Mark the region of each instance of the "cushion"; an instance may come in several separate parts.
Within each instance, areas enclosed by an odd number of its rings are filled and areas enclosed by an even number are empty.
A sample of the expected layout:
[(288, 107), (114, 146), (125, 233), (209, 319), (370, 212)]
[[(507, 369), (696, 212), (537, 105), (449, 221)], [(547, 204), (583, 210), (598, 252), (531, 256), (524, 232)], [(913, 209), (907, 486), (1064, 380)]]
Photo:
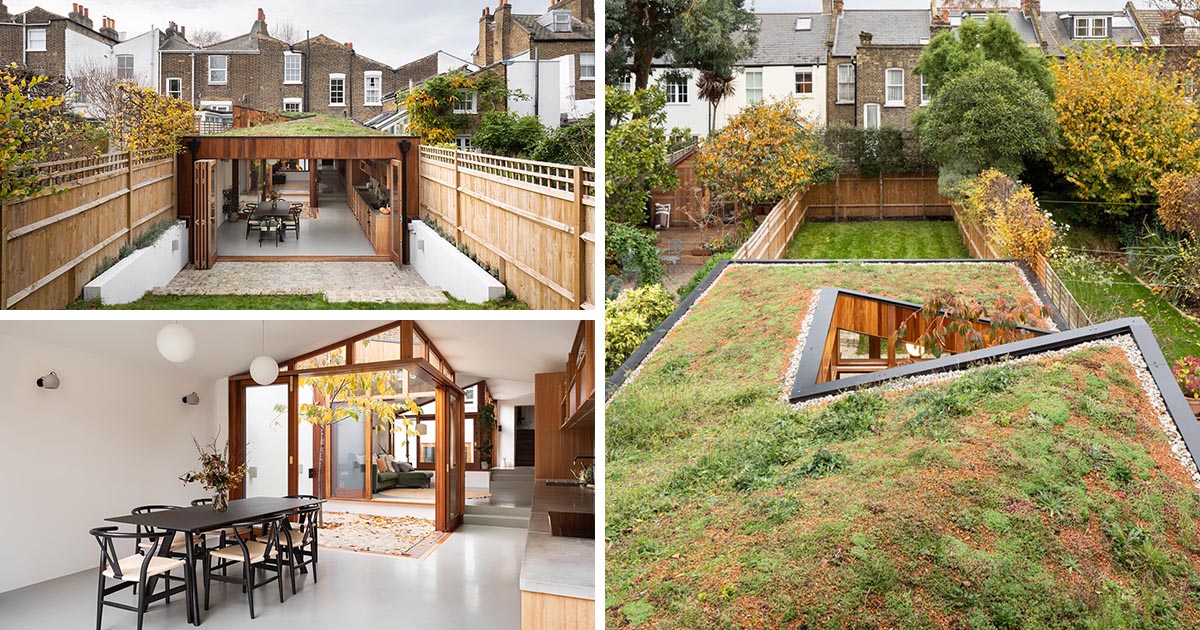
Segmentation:
[(377, 474), (377, 478), (379, 482), (394, 480), (398, 478), (399, 474), (394, 472), (381, 472)]
[[(274, 557), (267, 551), (270, 551), (265, 543), (251, 540), (244, 543), (250, 556), (250, 563), (255, 564), (263, 561), (269, 557)], [(244, 557), (241, 546), (235, 543), (235, 544), (210, 552), (212, 557), (236, 561), (244, 561)]]
[[(122, 573), (121, 581), (139, 582), (141, 567), (146, 556), (140, 555), (134, 555), (119, 559), (118, 565)], [(147, 568), (147, 576), (157, 575), (185, 565), (185, 560), (156, 556), (152, 557)], [(116, 579), (113, 570), (109, 568), (102, 573), (107, 577)]]
[(376, 459), (376, 463), (378, 470), (383, 471), (389, 471), (390, 467), (387, 463), (383, 456), (378, 456)]
[(397, 472), (411, 472), (415, 470), (415, 467), (411, 464), (407, 462), (397, 462)]

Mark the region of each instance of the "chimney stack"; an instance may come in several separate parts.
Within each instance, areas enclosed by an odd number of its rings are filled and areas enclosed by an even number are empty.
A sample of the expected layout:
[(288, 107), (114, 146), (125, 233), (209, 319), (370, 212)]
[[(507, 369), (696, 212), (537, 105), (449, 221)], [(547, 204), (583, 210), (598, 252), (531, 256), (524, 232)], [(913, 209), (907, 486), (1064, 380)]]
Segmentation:
[(88, 15), (88, 9), (81, 4), (77, 3), (73, 3), (73, 11), (68, 15), (68, 19), (89, 29), (93, 29), (93, 23)]
[(834, 0), (833, 5), (833, 12), (835, 15), (839, 15), (843, 13), (844, 5), (844, 0)]
[(346, 42), (345, 46), (346, 45), (350, 50), (353, 50), (353, 43), (351, 42)]
[(0, 0), (0, 21), (7, 21), (11, 20), (11, 15), (8, 9), (2, 0)]
[(103, 35), (104, 35), (114, 40), (120, 41), (120, 33), (115, 28), (115, 20), (106, 16), (102, 18), (103, 27), (98, 31)]
[(1021, 0), (1021, 10), (1023, 14), (1029, 17), (1033, 17), (1040, 14), (1040, 0)]
[(179, 28), (181, 36), (186, 40), (186, 26), (180, 26)]
[(257, 13), (257, 20), (260, 21), (265, 21), (265, 14), (263, 9), (262, 8), (258, 8)]
[(1160, 29), (1159, 44), (1166, 46), (1182, 46), (1184, 43), (1184, 35), (1185, 29), (1180, 17), (1179, 11), (1163, 11), (1163, 19)]
[(871, 45), (873, 38), (873, 34), (869, 32), (864, 31), (860, 31), (859, 37), (860, 39), (860, 45)]

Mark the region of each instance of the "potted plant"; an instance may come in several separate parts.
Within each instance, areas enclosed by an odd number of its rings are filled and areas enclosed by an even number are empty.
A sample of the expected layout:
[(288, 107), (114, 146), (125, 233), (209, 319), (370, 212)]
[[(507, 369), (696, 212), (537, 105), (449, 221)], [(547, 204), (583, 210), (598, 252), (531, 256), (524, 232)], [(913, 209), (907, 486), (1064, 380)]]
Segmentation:
[(240, 217), (240, 201), (239, 196), (233, 188), (228, 188), (223, 191), (223, 197), (222, 208), (229, 222), (236, 222)]
[(1171, 369), (1182, 391), (1187, 398), (1193, 414), (1200, 418), (1200, 357), (1188, 356), (1177, 360)]
[(225, 511), (228, 507), (229, 491), (240, 485), (246, 474), (246, 464), (242, 464), (235, 470), (230, 470), (228, 464), (228, 445), (221, 451), (216, 445), (216, 439), (206, 448), (200, 446), (197, 441), (192, 438), (199, 454), (200, 464), (199, 470), (190, 471), (178, 477), (184, 484), (200, 482), (205, 489), (214, 492), (212, 507), (216, 511)]
[(488, 470), (491, 465), (494, 447), (492, 437), (496, 422), (495, 409), (494, 404), (488, 403), (479, 406), (479, 410), (476, 422), (481, 436), (477, 449), (480, 455), (480, 470)]

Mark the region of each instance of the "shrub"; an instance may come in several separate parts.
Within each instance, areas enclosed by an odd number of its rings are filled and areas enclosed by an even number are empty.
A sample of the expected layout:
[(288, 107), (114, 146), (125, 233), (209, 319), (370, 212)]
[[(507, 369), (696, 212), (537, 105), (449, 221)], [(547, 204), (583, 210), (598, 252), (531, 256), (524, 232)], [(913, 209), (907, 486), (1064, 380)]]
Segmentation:
[(1163, 175), (1156, 184), (1159, 205), (1157, 213), (1161, 222), (1167, 230), (1185, 233), (1196, 239), (1200, 239), (1200, 176), (1175, 172), (1170, 172)]
[(1132, 271), (1157, 295), (1177, 306), (1200, 303), (1200, 247), (1200, 241), (1155, 230), (1147, 230), (1139, 242), (1126, 248), (1127, 260)]
[(625, 360), (675, 308), (675, 300), (660, 283), (625, 291), (615, 300), (608, 300), (605, 307), (606, 325), (605, 333), (606, 373), (612, 374)]
[(623, 270), (636, 274), (638, 286), (661, 283), (663, 272), (658, 250), (656, 236), (648, 230), (624, 224), (611, 222), (606, 225), (605, 241), (606, 247), (606, 265), (614, 265)]
[(545, 130), (536, 116), (530, 115), (521, 116), (508, 111), (490, 111), (484, 112), (472, 138), (473, 145), (487, 153), (511, 157), (522, 157), (528, 155), (541, 141), (545, 134)]
[(594, 113), (588, 117), (563, 127), (549, 131), (533, 149), (530, 158), (539, 161), (591, 167), (595, 165), (595, 129), (596, 119)]
[(609, 221), (640, 225), (646, 223), (648, 216), (648, 202), (653, 188), (672, 189), (678, 185), (678, 179), (668, 160), (668, 141), (665, 128), (665, 94), (655, 86), (632, 94), (618, 88), (608, 87), (605, 102), (609, 126), (605, 139), (606, 214)]
[(716, 266), (720, 261), (732, 259), (733, 253), (721, 253), (709, 257), (702, 266), (691, 278), (691, 279), (677, 290), (680, 299), (684, 298), (693, 291)]
[(961, 203), (965, 214), (971, 219), (981, 223), (988, 228), (992, 236), (1009, 255), (1032, 262), (1048, 254), (1058, 230), (1047, 212), (1042, 211), (1031, 189), (996, 169), (986, 169), (978, 177), (963, 181), (957, 192), (964, 196)]
[(1176, 361), (1172, 368), (1173, 373), (1181, 389), (1186, 396), (1200, 399), (1200, 357), (1192, 356), (1187, 356)]

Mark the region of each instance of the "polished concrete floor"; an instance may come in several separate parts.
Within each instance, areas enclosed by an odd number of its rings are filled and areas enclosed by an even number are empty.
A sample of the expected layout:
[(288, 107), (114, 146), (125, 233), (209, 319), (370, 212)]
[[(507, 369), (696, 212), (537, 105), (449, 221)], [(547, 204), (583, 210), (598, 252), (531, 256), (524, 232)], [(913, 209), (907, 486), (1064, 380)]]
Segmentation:
[[(312, 583), (311, 575), (298, 575), (298, 592), (294, 596), (285, 588), (286, 601), (280, 605), (274, 584), (255, 590), (256, 619), (251, 622), (245, 597), (236, 585), (213, 583), (211, 610), (202, 613), (202, 627), (215, 629), (296, 630), (302, 628), (466, 628), (503, 630), (520, 628), (520, 601), (519, 578), (527, 532), (518, 529), (465, 525), (424, 560), (371, 555), (322, 548), (318, 573), (319, 583)], [(87, 629), (95, 627), (97, 573), (94, 569), (0, 594), (0, 630)], [(152, 606), (145, 616), (145, 630), (182, 630), (192, 627), (186, 624), (184, 599), (180, 597), (168, 605), (160, 602)], [(102, 629), (134, 629), (136, 614), (107, 607)], [(128, 589), (117, 596), (131, 601)]]

